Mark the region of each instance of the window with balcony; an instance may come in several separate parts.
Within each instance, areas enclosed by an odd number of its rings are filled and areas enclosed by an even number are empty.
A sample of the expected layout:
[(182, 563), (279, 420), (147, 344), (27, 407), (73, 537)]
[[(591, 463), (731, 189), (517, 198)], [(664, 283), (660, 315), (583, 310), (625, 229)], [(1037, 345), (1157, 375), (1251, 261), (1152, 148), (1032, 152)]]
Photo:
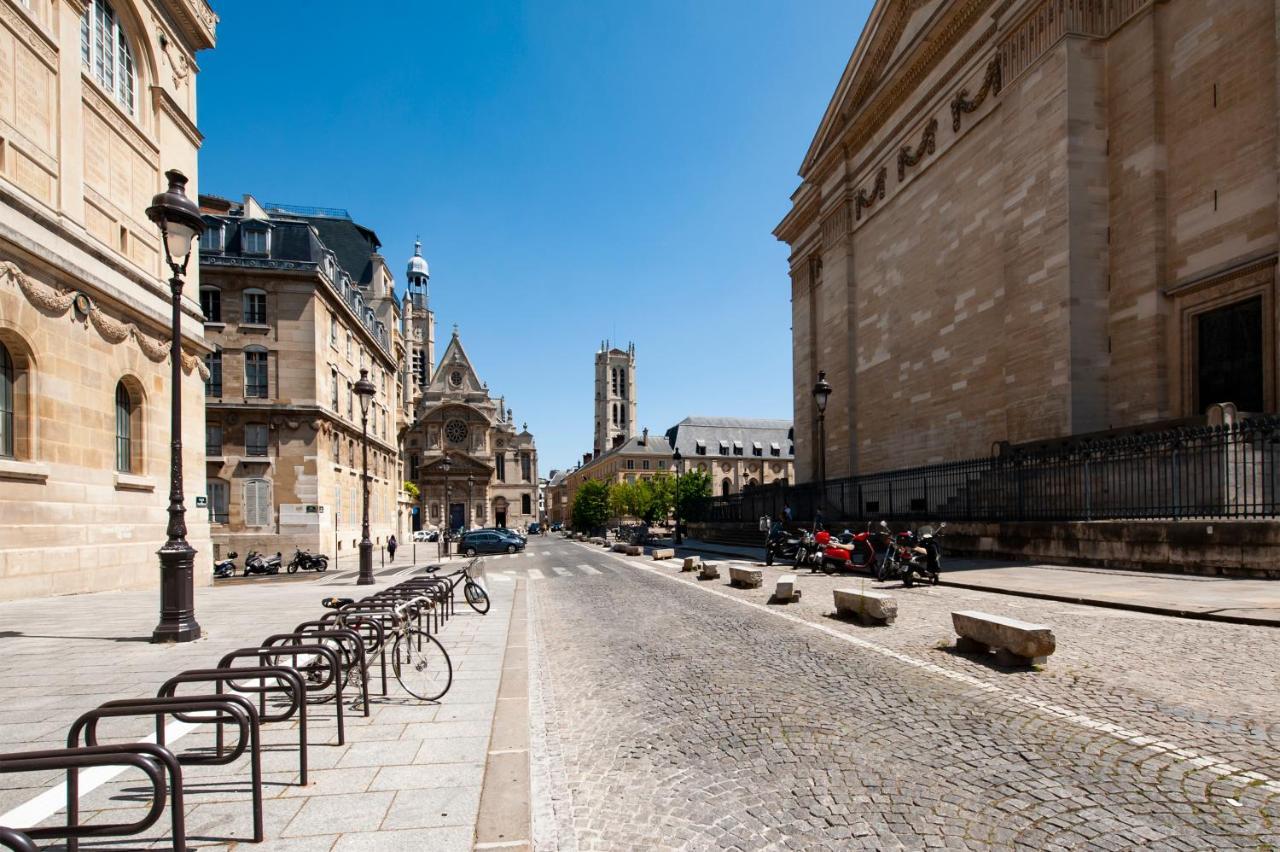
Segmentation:
[(213, 524), (225, 524), (229, 522), (229, 487), (225, 481), (211, 479), (206, 482), (206, 494), (209, 517), (209, 522)]
[(268, 398), (268, 352), (264, 349), (255, 348), (246, 350), (244, 354), (245, 364), (245, 388), (244, 397), (249, 398)]
[(223, 434), (221, 424), (206, 424), (206, 455), (212, 457), (219, 457), (223, 455)]
[(209, 286), (200, 286), (200, 301), (205, 323), (222, 323), (220, 291), (217, 287)]
[(243, 292), (243, 311), (242, 320), (243, 324), (262, 325), (267, 323), (266, 295), (265, 291), (258, 289), (248, 289)]
[(245, 425), (245, 456), (266, 457), (268, 453), (269, 431), (267, 424), (259, 423), (250, 423)]
[(206, 396), (218, 398), (223, 396), (223, 354), (220, 349), (205, 355), (205, 363), (210, 376), (206, 380)]

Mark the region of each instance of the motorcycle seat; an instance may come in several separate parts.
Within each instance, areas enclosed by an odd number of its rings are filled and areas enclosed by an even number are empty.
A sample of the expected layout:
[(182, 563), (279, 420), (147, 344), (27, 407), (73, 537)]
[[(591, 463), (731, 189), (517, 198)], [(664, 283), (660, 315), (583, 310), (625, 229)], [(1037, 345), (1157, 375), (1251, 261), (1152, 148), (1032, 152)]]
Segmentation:
[(327, 597), (321, 601), (322, 606), (327, 608), (336, 610), (355, 602), (353, 598)]

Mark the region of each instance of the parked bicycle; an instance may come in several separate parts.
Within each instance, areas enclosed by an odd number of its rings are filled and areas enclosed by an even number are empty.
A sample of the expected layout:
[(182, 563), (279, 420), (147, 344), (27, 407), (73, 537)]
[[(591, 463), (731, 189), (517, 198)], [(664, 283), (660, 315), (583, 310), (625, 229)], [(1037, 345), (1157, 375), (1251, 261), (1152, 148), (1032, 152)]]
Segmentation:
[[(391, 609), (391, 625), (384, 642), (394, 635), (391, 647), (392, 669), (397, 680), (409, 694), (424, 701), (438, 701), (451, 687), (453, 673), (451, 659), (441, 643), (427, 631), (410, 625), (420, 608), (429, 608), (435, 604), (426, 595), (418, 595), (398, 604)], [(331, 598), (323, 599), (322, 605), (337, 612), (336, 623), (341, 629), (350, 627), (343, 616), (344, 608), (350, 606), (359, 609), (359, 603), (350, 598)]]
[[(459, 583), (463, 583), (464, 597), (473, 610), (483, 615), (487, 613), (490, 607), (490, 599), (484, 587), (480, 585), (472, 574), (473, 569), (478, 565), (483, 569), (482, 558), (473, 558), (458, 570), (449, 574), (437, 575), (439, 579), (449, 582), (448, 590), (450, 597)], [(425, 570), (427, 574), (434, 575), (440, 566), (428, 566)]]

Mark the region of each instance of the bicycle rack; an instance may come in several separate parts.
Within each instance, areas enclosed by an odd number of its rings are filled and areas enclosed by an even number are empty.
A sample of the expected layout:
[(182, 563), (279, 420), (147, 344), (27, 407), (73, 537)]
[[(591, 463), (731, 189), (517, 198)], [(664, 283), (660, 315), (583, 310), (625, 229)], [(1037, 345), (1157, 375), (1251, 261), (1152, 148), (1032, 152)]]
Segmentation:
[[(98, 746), (97, 729), (100, 719), (118, 717), (155, 716), (157, 745), (165, 749), (164, 716), (171, 716), (183, 722), (193, 723), (234, 721), (240, 730), (236, 745), (227, 755), (170, 754), (178, 764), (199, 765), (225, 765), (234, 762), (248, 749), (250, 753), (253, 820), (253, 842), (264, 841), (260, 729), (257, 710), (249, 700), (239, 695), (225, 694), (217, 696), (190, 696), (112, 700), (80, 715), (69, 729), (67, 740), (68, 748), (75, 748), (82, 734), (87, 747)], [(78, 771), (68, 771), (68, 820), (73, 825), (78, 815)], [(213, 716), (190, 714), (213, 710)]]
[(174, 852), (186, 852), (186, 844), (181, 766), (171, 752), (162, 746), (145, 743), (32, 751), (0, 755), (0, 774), (57, 770), (66, 770), (71, 776), (81, 769), (99, 767), (131, 767), (141, 770), (152, 784), (152, 804), (146, 815), (136, 822), (75, 825), (72, 815), (77, 812), (78, 802), (73, 796), (72, 786), (68, 784), (67, 825), (23, 829), (21, 833), (32, 839), (66, 838), (68, 851), (76, 852), (79, 838), (122, 837), (140, 834), (152, 826), (163, 813), (166, 805), (165, 772), (169, 774), (172, 845)]
[(345, 613), (341, 616), (336, 613), (328, 613), (320, 619), (302, 622), (293, 629), (294, 633), (303, 633), (315, 628), (324, 629), (334, 629), (337, 625), (337, 620), (341, 618), (346, 629), (350, 629), (359, 635), (365, 647), (366, 659), (376, 651), (379, 655), (383, 697), (388, 694), (388, 682), (386, 670), (385, 649), (384, 645), (386, 632), (381, 622), (375, 619), (357, 615), (348, 617)]
[(356, 662), (354, 666), (360, 674), (360, 689), (363, 700), (363, 715), (367, 718), (370, 714), (370, 707), (368, 687), (368, 665), (363, 642), (355, 630), (338, 628), (320, 631), (314, 631), (272, 634), (262, 641), (261, 647), (268, 648), (291, 647), (291, 645), (282, 645), (276, 643), (291, 643), (297, 645), (308, 639), (330, 639), (341, 644), (344, 659), (343, 669), (348, 672), (354, 667), (345, 664), (345, 660), (353, 658)]
[[(260, 724), (287, 721), (297, 712), (299, 719), (299, 755), (300, 787), (308, 784), (306, 689), (301, 676), (296, 670), (288, 667), (235, 668), (233, 675), (229, 669), (205, 669), (184, 671), (166, 681), (158, 690), (157, 698), (175, 697), (177, 686), (182, 683), (214, 683), (220, 696), (225, 683), (233, 693), (255, 693), (259, 695), (258, 719)], [(286, 710), (272, 714), (267, 713), (265, 699), (266, 693), (288, 693), (291, 704)], [(223, 748), (223, 721), (217, 721), (216, 752), (220, 756)], [(258, 686), (239, 684), (239, 679), (258, 678)], [(264, 681), (269, 678), (275, 679), (279, 686), (268, 686)]]
[(0, 845), (12, 852), (38, 852), (37, 848), (27, 834), (17, 830), (0, 826)]
[[(295, 644), (270, 647), (240, 648), (227, 653), (220, 659), (217, 668), (235, 672), (243, 670), (231, 665), (235, 659), (256, 658), (260, 665), (252, 669), (280, 667), (275, 661), (278, 657), (291, 657), (295, 664), (287, 667), (297, 672), (304, 682), (306, 692), (320, 692), (332, 685), (334, 690), (338, 739), (337, 745), (345, 745), (345, 731), (342, 694), (342, 679), (339, 675), (340, 665), (337, 655), (331, 647), (323, 645), (299, 645)], [(325, 657), (329, 664), (328, 677), (318, 682), (311, 682), (303, 675), (304, 671), (311, 672), (315, 670), (314, 665), (300, 669), (297, 664), (298, 658), (305, 655)]]

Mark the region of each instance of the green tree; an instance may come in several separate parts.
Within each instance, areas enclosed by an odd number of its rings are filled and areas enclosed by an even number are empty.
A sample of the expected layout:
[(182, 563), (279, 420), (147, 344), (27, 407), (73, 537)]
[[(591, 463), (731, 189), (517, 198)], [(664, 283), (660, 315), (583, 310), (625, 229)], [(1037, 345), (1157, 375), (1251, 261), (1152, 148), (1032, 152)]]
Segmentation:
[(408, 493), (411, 499), (416, 503), (421, 495), (418, 487), (413, 481), (403, 481), (403, 490)]
[(643, 513), (643, 498), (637, 483), (623, 481), (613, 484), (609, 489), (609, 509), (612, 517), (620, 519), (627, 517), (641, 518)]
[(700, 521), (705, 517), (707, 504), (712, 494), (711, 476), (709, 472), (693, 470), (679, 476), (674, 495), (674, 504), (681, 522)]
[(655, 477), (643, 479), (637, 484), (640, 495), (639, 505), (640, 509), (639, 515), (647, 524), (652, 525), (660, 521), (665, 522), (673, 507), (675, 496), (675, 478), (662, 474)]
[(609, 498), (610, 486), (603, 480), (587, 479), (575, 494), (571, 509), (571, 519), (575, 529), (584, 532), (592, 532), (603, 528), (608, 522), (610, 515), (610, 507)]

